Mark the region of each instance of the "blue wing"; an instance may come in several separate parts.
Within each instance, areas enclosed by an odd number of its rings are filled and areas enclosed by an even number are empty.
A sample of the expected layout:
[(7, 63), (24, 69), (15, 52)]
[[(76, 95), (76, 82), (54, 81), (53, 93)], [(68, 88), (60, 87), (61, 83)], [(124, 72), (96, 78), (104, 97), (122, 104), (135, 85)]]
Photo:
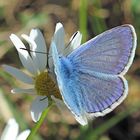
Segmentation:
[[(69, 109), (71, 110), (75, 117), (77, 121), (83, 125), (86, 125), (87, 123), (87, 119), (84, 113), (83, 114), (81, 110), (80, 103), (81, 101), (79, 100), (81, 95), (81, 93), (80, 95), (77, 88), (76, 90), (76, 85), (74, 85), (73, 80), (71, 81), (70, 77), (66, 77), (69, 76), (66, 74), (70, 72), (62, 62), (58, 55), (58, 54), (55, 43), (52, 42), (51, 46), (52, 50), (52, 55), (55, 68), (55, 72), (57, 77), (57, 80), (60, 92), (62, 95), (63, 100)], [(78, 94), (79, 96), (79, 97), (77, 96)]]
[(73, 52), (66, 57), (59, 58), (55, 45), (54, 45), (52, 53), (53, 58), (55, 67), (55, 72), (57, 76), (57, 80), (60, 91), (63, 99), (66, 104), (76, 117), (80, 117), (80, 119), (87, 121), (86, 118), (90, 116), (102, 116), (108, 113), (121, 103), (124, 100), (128, 93), (128, 87), (127, 82), (123, 76), (129, 68), (133, 60), (135, 52), (136, 44), (136, 36), (133, 27), (129, 25), (117, 27), (105, 32), (86, 43), (78, 48)]
[(85, 68), (90, 70), (108, 74), (120, 74), (124, 75), (128, 70), (130, 66), (132, 63), (134, 57), (136, 46), (136, 35), (133, 26), (129, 25), (122, 25), (124, 26), (119, 26), (103, 33), (90, 40), (86, 43), (79, 47), (73, 52), (69, 55), (68, 56), (68, 57), (74, 66), (74, 67), (79, 68)]
[(114, 76), (91, 71), (89, 70), (85, 72), (86, 71), (75, 71), (72, 66), (70, 62), (67, 58), (59, 58), (58, 55), (55, 45), (52, 48), (54, 64), (55, 66), (55, 73), (56, 71), (58, 85), (63, 99), (65, 103), (75, 116), (75, 117), (80, 123), (84, 125), (87, 124), (87, 117), (94, 116), (100, 116), (104, 115), (112, 110), (123, 101), (123, 100), (126, 96), (128, 92), (128, 88), (126, 80), (121, 76)]
[(77, 77), (76, 80), (74, 78), (72, 82), (79, 86), (80, 93), (82, 96), (81, 100), (83, 108), (84, 108), (85, 112), (89, 114), (97, 117), (98, 116), (102, 116), (110, 112), (124, 100), (128, 93), (128, 86), (127, 82), (123, 76), (110, 75), (101, 73), (95, 72), (88, 70), (86, 72), (81, 70), (77, 73), (76, 73), (75, 77)]

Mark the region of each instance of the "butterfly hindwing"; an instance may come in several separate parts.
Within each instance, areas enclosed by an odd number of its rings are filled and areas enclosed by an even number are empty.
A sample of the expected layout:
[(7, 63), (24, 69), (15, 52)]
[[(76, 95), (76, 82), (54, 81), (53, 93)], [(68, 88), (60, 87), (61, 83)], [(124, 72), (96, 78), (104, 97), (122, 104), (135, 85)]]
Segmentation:
[(89, 115), (98, 116), (102, 116), (110, 112), (124, 100), (128, 93), (128, 85), (126, 80), (121, 76), (116, 76), (89, 71), (88, 70), (86, 71), (79, 71), (77, 75), (77, 84), (79, 85), (79, 89), (81, 89), (82, 98), (84, 105), (83, 104), (84, 109)]

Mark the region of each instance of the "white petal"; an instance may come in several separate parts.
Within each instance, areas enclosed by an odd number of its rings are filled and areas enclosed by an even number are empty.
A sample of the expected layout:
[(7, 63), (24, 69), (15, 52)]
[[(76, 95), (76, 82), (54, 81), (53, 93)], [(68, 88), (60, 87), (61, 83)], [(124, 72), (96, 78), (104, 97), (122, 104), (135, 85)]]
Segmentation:
[(63, 26), (61, 23), (57, 23), (56, 26), (54, 35), (53, 40), (57, 46), (58, 52), (59, 54), (63, 54), (64, 48), (64, 36), (65, 34)]
[(15, 119), (11, 118), (8, 122), (3, 132), (2, 133), (0, 140), (10, 140), (12, 137), (12, 140), (16, 140), (16, 139), (18, 132), (19, 129), (18, 124)]
[(88, 121), (87, 123), (87, 119), (86, 116), (79, 116), (79, 117), (74, 115), (74, 113), (73, 115), (67, 107), (62, 100), (59, 99), (54, 97), (55, 96), (51, 96), (52, 98), (55, 102), (57, 106), (63, 115), (65, 111), (65, 115), (66, 114), (73, 117), (82, 125), (87, 125)]
[(78, 31), (75, 33), (74, 33), (70, 39), (71, 45), (70, 43), (70, 47), (74, 48), (73, 49), (73, 50), (77, 48), (79, 46), (80, 46), (82, 38), (82, 34)]
[(65, 56), (69, 54), (75, 49), (80, 46), (82, 38), (82, 34), (78, 31), (79, 32), (74, 33), (71, 38), (70, 40), (70, 44), (67, 46), (64, 52), (64, 54)]
[(52, 56), (52, 42), (54, 42), (56, 44), (58, 51), (59, 54), (63, 54), (64, 52), (65, 47), (64, 46), (64, 36), (65, 34), (63, 26), (61, 23), (57, 23), (56, 26), (54, 36), (51, 43), (49, 51), (48, 59), (49, 69), (50, 67), (50, 71), (54, 76), (54, 68)]
[(36, 47), (35, 51), (39, 51), (44, 53), (43, 54), (39, 53), (36, 53), (37, 59), (38, 57), (39, 62), (41, 62), (40, 65), (40, 69), (43, 70), (46, 68), (47, 62), (47, 48), (45, 40), (42, 33), (41, 33), (39, 29), (32, 29), (30, 33), (30, 37), (34, 40), (37, 45), (37, 49)]
[(21, 35), (23, 38), (24, 39), (28, 42), (30, 46), (30, 51), (31, 49), (30, 53), (32, 57), (32, 60), (35, 66), (40, 70), (40, 68), (39, 64), (40, 62), (38, 64), (38, 60), (36, 56), (37, 52), (36, 54), (35, 50), (37, 47), (37, 45), (34, 40), (30, 39), (32, 38), (24, 34)]
[[(35, 64), (36, 64), (40, 71), (42, 71), (46, 68), (47, 60), (47, 49), (44, 38), (41, 32), (39, 31), (41, 30), (36, 29), (32, 29), (30, 33), (30, 36), (28, 36), (24, 34), (22, 34), (22, 36), (30, 45), (30, 49), (34, 52), (31, 52), (32, 57)], [(38, 52), (43, 52), (41, 53), (36, 53)]]
[(48, 98), (45, 96), (39, 96), (32, 102), (31, 109), (31, 116), (34, 122), (37, 122), (40, 118), (42, 113), (48, 106)]
[(52, 55), (52, 41), (50, 47), (48, 58), (48, 61), (50, 73), (53, 75), (53, 78), (55, 74), (54, 71), (54, 67)]
[(26, 140), (29, 135), (31, 131), (30, 130), (26, 130), (22, 132), (21, 132), (16, 139), (17, 140)]
[(20, 49), (22, 48), (26, 49), (25, 45), (24, 45), (20, 39), (14, 34), (12, 34), (11, 33), (10, 38), (17, 50), (19, 55), (19, 57), (24, 67), (33, 74), (36, 74), (38, 70), (35, 66), (28, 52), (28, 51)]
[(33, 84), (33, 79), (18, 69), (14, 67), (6, 65), (3, 65), (3, 67), (5, 70), (7, 72), (18, 79), (19, 80), (20, 80), (25, 83), (32, 84)]
[(15, 88), (11, 90), (11, 93), (15, 94), (16, 93), (24, 93), (31, 94), (35, 94), (35, 89), (32, 88), (28, 89)]

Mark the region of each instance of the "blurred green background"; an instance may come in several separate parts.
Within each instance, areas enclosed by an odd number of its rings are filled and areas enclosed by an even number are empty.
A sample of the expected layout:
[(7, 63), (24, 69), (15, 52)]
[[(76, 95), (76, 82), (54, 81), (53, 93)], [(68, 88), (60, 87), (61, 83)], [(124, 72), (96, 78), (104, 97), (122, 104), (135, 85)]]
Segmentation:
[[(140, 140), (140, 48), (140, 42), (139, 38), (140, 34), (140, 0), (66, 0), (8, 0), (10, 1), (0, 0), (0, 64), (7, 64), (22, 68), (21, 64), (19, 61), (16, 50), (12, 45), (12, 43), (9, 39), (9, 34), (14, 33), (20, 36), (23, 33), (29, 34), (30, 30), (33, 28), (40, 28), (44, 35), (47, 43), (47, 47), (49, 47), (56, 23), (61, 22), (64, 26), (66, 33), (65, 39), (67, 43), (72, 34), (78, 30), (82, 31), (83, 37), (83, 42), (92, 38), (102, 32), (113, 27), (128, 23), (133, 25), (135, 28), (137, 33), (138, 41), (135, 60), (126, 77), (129, 82), (129, 94), (126, 100), (112, 112), (104, 117), (97, 118), (90, 122), (88, 126), (82, 127), (72, 118), (65, 116), (65, 111), (63, 116), (56, 107), (50, 110), (44, 122), (38, 132), (38, 137), (33, 138), (39, 140), (101, 140)], [(33, 97), (29, 95), (19, 94), (14, 95), (10, 93), (11, 88), (18, 86), (16, 85), (25, 86), (24, 85), (4, 72), (3, 68), (0, 68), (0, 134), (1, 134), (8, 119), (12, 117), (15, 117), (20, 126), (21, 131), (27, 128), (32, 128), (34, 124), (31, 119), (30, 114), (30, 105), (33, 99)]]

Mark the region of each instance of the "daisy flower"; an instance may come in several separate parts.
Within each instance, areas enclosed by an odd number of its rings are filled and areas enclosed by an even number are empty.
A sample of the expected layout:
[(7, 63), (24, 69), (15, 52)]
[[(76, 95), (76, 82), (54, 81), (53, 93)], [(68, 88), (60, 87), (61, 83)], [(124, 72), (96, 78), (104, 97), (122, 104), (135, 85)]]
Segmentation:
[[(27, 93), (36, 95), (36, 97), (31, 106), (31, 116), (33, 120), (33, 121), (37, 122), (45, 108), (47, 108), (49, 104), (49, 100), (52, 99), (56, 101), (60, 102), (61, 100), (62, 99), (57, 86), (56, 77), (54, 73), (54, 67), (53, 60), (51, 55), (52, 53), (52, 48), (48, 52), (44, 38), (40, 30), (36, 29), (32, 29), (29, 36), (24, 34), (21, 35), (22, 38), (29, 43), (29, 48), (26, 47), (23, 43), (15, 34), (10, 34), (10, 38), (14, 45), (18, 53), (21, 62), (24, 67), (31, 74), (29, 75), (14, 67), (6, 65), (3, 66), (6, 71), (7, 72), (19, 80), (27, 84), (31, 85), (31, 88), (15, 88), (10, 91), (13, 93)], [(61, 23), (57, 23), (54, 35), (52, 39), (52, 42), (56, 42), (54, 43), (57, 44), (58, 53), (65, 55), (69, 54), (69, 53), (77, 47), (80, 46), (82, 36), (80, 32), (76, 32), (71, 38), (69, 43), (68, 43), (66, 47), (65, 48), (64, 42), (64, 38), (65, 34), (63, 26)], [(41, 53), (36, 53), (38, 52), (43, 52)]]
[(30, 130), (29, 129), (25, 130), (18, 135), (19, 131), (19, 126), (15, 119), (14, 118), (10, 118), (12, 119), (9, 119), (7, 124), (3, 131), (1, 136), (0, 139), (3, 140), (10, 140), (12, 137), (12, 140), (26, 140), (26, 139), (30, 133)]

